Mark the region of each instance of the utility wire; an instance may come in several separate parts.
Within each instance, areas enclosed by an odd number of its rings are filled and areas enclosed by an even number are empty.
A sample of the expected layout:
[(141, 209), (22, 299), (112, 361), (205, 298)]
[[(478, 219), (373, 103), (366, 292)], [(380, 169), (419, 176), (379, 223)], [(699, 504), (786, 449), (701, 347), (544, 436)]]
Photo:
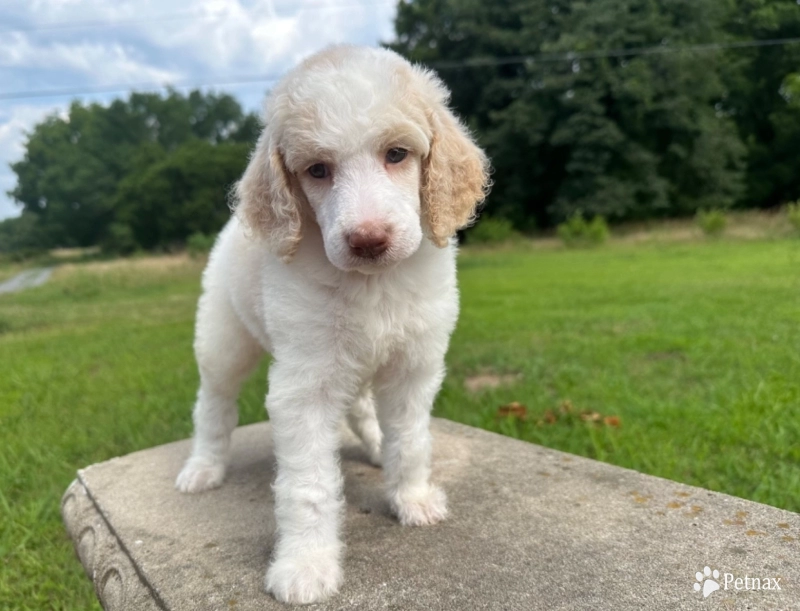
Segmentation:
[(22, 91), (0, 92), (0, 100), (27, 99), (66, 96), (75, 96), (83, 94), (90, 94), (111, 93), (136, 89), (152, 89), (173, 88), (178, 89), (208, 86), (230, 86), (244, 84), (276, 82), (283, 74), (283, 73), (272, 75), (260, 75), (244, 76), (231, 79), (221, 80), (160, 82), (125, 83), (121, 84), (84, 88), (59, 88), (36, 91)]
[[(81, 30), (97, 28), (106, 28), (127, 25), (134, 25), (146, 23), (179, 21), (187, 19), (210, 22), (223, 20), (230, 15), (224, 11), (213, 14), (202, 14), (195, 11), (181, 11), (150, 16), (118, 19), (54, 22), (31, 26), (26, 26), (0, 29), (0, 34), (15, 33), (31, 33), (64, 30)], [(395, 5), (394, 1), (381, 1), (383, 2), (339, 3), (309, 3), (293, 4), (291, 14), (304, 11), (313, 10), (323, 11), (356, 8), (369, 8)], [(282, 8), (274, 11), (275, 15), (279, 16), (290, 12)]]
[(434, 62), (429, 65), (440, 69), (482, 66), (492, 66), (536, 62), (548, 63), (586, 59), (594, 59), (653, 55), (684, 52), (698, 53), (726, 49), (735, 49), (800, 44), (800, 37), (794, 38), (771, 39), (722, 43), (711, 43), (673, 47), (666, 45), (647, 47), (581, 52), (573, 51), (555, 54), (546, 54), (515, 56), (499, 58), (476, 58), (459, 61), (449, 61)]
[[(712, 43), (674, 47), (664, 45), (652, 47), (581, 52), (568, 52), (557, 54), (546, 54), (515, 56), (502, 58), (476, 58), (459, 61), (426, 62), (429, 67), (442, 70), (448, 69), (507, 65), (538, 62), (547, 63), (592, 59), (643, 56), (684, 52), (699, 53), (717, 50), (791, 45), (800, 44), (800, 37), (794, 38), (771, 39), (722, 43)], [(172, 87), (177, 88), (186, 88), (206, 86), (217, 86), (273, 82), (279, 79), (283, 74), (247, 75), (225, 80), (213, 79), (197, 81), (124, 83), (93, 88), (69, 88), (42, 90), (0, 91), (0, 100), (29, 99), (62, 96), (72, 96), (84, 94), (109, 93), (138, 88), (147, 89)]]

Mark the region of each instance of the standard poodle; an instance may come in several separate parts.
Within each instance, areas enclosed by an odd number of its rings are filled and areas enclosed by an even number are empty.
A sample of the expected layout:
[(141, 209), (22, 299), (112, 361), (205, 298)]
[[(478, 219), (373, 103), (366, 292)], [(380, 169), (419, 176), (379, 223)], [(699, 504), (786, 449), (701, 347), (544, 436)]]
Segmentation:
[(429, 430), (430, 411), (445, 374), (444, 356), (458, 315), (455, 231), (469, 224), (488, 189), (488, 159), (448, 108), (449, 91), (434, 74), (385, 49), (336, 46), (304, 60), (271, 91), (265, 106), (266, 125), (234, 196), (235, 214), (218, 238), (204, 274), (194, 344), (201, 380), (193, 415), (194, 431), (193, 451), (175, 483), (182, 492), (198, 492), (221, 485), (229, 459), (231, 435), (238, 421), (236, 402), (240, 386), (266, 351), (272, 355), (266, 404), (272, 428), (278, 470), (274, 486), (277, 537), (265, 586), (279, 601), (312, 604), (334, 594), (342, 581), (340, 532), (344, 503), (338, 453), (340, 423), (345, 419), (363, 442), (372, 461), (383, 466), (389, 505), (403, 525), (430, 525), (447, 516), (445, 493), (430, 482), (431, 438)]

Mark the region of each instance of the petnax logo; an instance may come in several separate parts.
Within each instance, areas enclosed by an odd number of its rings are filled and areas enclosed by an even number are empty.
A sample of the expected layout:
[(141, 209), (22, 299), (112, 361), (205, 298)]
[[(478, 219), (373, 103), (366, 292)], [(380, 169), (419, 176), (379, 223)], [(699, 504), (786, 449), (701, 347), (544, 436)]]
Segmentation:
[(693, 588), (696, 592), (701, 592), (704, 598), (708, 598), (712, 594), (720, 589), (727, 590), (756, 590), (781, 591), (780, 577), (752, 577), (748, 575), (737, 577), (732, 573), (723, 573), (706, 565), (703, 570), (696, 573)]

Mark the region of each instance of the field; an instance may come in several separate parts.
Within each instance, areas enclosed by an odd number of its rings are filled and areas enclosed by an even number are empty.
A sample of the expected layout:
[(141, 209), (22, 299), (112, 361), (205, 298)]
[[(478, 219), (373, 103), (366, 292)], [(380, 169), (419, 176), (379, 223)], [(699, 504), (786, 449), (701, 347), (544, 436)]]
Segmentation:
[[(491, 249), (464, 249), (460, 257), (462, 315), (448, 355), (449, 373), (435, 407), (436, 415), (646, 472), (800, 512), (800, 240), (763, 238), (705, 241), (692, 237), (664, 242), (624, 238), (597, 250), (574, 250), (527, 242)], [(80, 466), (190, 435), (190, 410), (198, 380), (191, 353), (192, 325), (202, 263), (181, 256), (61, 266), (47, 286), (0, 298), (0, 563), (0, 609), (99, 609), (60, 522), (58, 500)], [(247, 384), (240, 402), (242, 424), (262, 420), (266, 362)]]

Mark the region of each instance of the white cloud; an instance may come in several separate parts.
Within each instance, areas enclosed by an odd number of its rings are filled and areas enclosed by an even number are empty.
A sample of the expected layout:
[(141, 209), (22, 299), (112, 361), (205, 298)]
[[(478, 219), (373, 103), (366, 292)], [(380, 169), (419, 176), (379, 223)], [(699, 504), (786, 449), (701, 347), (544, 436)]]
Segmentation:
[(134, 58), (135, 51), (120, 44), (87, 43), (83, 42), (75, 44), (63, 43), (56, 43), (45, 45), (35, 45), (22, 33), (0, 37), (0, 68), (22, 68), (26, 70), (65, 70), (75, 72), (82, 76), (84, 81), (99, 84), (151, 81), (165, 82), (172, 81), (181, 76), (174, 71), (154, 67)]
[[(182, 0), (30, 0), (12, 7), (0, 6), (0, 23), (15, 24), (21, 31), (0, 33), (0, 92), (67, 88), (76, 89), (131, 83), (234, 81), (237, 77), (280, 74), (311, 53), (330, 44), (345, 42), (372, 45), (391, 37), (395, 4), (393, 0), (198, 0), (190, 4)], [(7, 164), (23, 156), (23, 132), (55, 109), (66, 110), (68, 98), (45, 99), (40, 105), (0, 99), (0, 220), (18, 210), (4, 195), (15, 184)], [(268, 83), (218, 87), (237, 95), (248, 110), (257, 108)], [(114, 95), (92, 95), (91, 99), (107, 103)], [(64, 27), (69, 23), (83, 23), (84, 27)]]

